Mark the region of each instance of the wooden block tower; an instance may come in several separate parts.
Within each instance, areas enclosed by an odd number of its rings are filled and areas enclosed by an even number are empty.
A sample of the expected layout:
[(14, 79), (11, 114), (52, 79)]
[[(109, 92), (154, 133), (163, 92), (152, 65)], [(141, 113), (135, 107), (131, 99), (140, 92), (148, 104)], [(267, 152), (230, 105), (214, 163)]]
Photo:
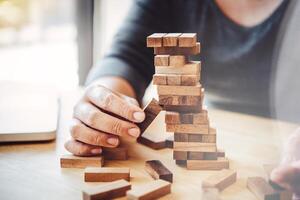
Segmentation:
[(159, 103), (166, 111), (165, 120), (167, 132), (174, 132), (173, 157), (177, 164), (181, 164), (186, 165), (187, 169), (204, 170), (220, 170), (229, 167), (229, 161), (224, 157), (220, 157), (217, 149), (216, 140), (216, 130), (210, 127), (207, 110), (203, 108), (204, 89), (200, 83), (201, 66), (201, 62), (187, 60), (189, 55), (196, 55), (200, 53), (200, 44), (197, 40), (197, 35), (194, 33), (155, 33), (147, 37), (147, 47), (153, 47), (155, 56), (154, 58), (155, 72), (153, 79), (153, 84), (157, 86), (157, 90), (159, 97)]

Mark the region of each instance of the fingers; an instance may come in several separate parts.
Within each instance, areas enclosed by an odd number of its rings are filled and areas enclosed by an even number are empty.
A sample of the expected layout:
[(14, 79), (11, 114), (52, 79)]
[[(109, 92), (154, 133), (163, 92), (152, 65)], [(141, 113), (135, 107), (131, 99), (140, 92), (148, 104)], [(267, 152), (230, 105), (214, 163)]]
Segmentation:
[(101, 147), (85, 144), (75, 140), (70, 140), (65, 143), (65, 147), (67, 150), (75, 155), (80, 156), (88, 156), (97, 155), (101, 154), (102, 150)]
[(100, 108), (106, 111), (113, 113), (126, 119), (135, 122), (142, 122), (145, 118), (145, 114), (141, 108), (139, 108), (136, 104), (137, 102), (134, 103), (134, 100), (129, 100), (129, 97), (125, 98), (121, 95), (114, 93), (108, 89), (104, 87), (100, 86), (94, 86), (89, 89), (86, 94), (87, 98), (95, 105)]
[(138, 128), (136, 124), (128, 122), (112, 116), (103, 112), (96, 107), (91, 104), (87, 102), (81, 102), (75, 107), (74, 112), (74, 117), (78, 119), (88, 126), (94, 129), (108, 133), (109, 133), (120, 136), (125, 136), (138, 137), (140, 133), (140, 129)]
[(110, 147), (114, 147), (118, 146), (119, 142), (119, 141), (118, 137), (113, 135), (101, 132), (88, 127), (78, 120), (73, 118), (73, 122), (70, 128), (71, 135), (75, 140), (80, 141), (84, 143), (93, 145), (98, 146)]

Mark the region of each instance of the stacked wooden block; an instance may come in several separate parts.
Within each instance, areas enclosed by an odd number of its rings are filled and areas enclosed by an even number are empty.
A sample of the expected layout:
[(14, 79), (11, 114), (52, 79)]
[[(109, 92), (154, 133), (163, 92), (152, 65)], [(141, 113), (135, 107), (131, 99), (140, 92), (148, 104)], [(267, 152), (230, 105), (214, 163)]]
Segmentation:
[(165, 118), (166, 127), (168, 132), (174, 132), (173, 156), (177, 163), (186, 164), (188, 169), (217, 170), (228, 168), (229, 164), (228, 160), (223, 157), (219, 157), (216, 144), (216, 130), (210, 126), (207, 111), (203, 107), (204, 89), (200, 83), (201, 66), (201, 62), (189, 61), (188, 56), (200, 54), (200, 44), (195, 33), (156, 33), (147, 37), (147, 47), (153, 47), (155, 56), (154, 61), (155, 69), (155, 73), (153, 77), (153, 84), (157, 86), (157, 90), (159, 97), (159, 104), (167, 111)]

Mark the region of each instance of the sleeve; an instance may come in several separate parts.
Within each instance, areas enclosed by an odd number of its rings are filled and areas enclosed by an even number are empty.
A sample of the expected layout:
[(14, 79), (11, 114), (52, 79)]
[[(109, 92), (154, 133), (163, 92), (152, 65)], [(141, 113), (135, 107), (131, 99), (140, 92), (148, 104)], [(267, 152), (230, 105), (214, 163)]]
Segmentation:
[(98, 62), (92, 69), (89, 74), (87, 80), (87, 84), (100, 77), (105, 76), (118, 76), (127, 80), (134, 88), (139, 99), (141, 99), (144, 94), (145, 90), (152, 79), (152, 76), (154, 72), (153, 61), (154, 57), (152, 48), (146, 48), (146, 37), (151, 34), (157, 32), (168, 32), (170, 29), (170, 17), (169, 13), (170, 9), (170, 5), (168, 1), (164, 0), (138, 0), (133, 3), (128, 15), (113, 40), (114, 40), (110, 50), (103, 59)]

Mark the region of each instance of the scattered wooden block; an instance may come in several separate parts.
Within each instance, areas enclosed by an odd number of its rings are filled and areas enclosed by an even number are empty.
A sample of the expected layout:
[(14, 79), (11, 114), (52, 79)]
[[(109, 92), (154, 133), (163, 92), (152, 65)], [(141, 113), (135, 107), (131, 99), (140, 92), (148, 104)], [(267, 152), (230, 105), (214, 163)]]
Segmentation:
[(151, 200), (159, 198), (168, 194), (171, 192), (171, 185), (169, 182), (162, 180), (158, 179), (160, 180), (155, 180), (151, 182), (135, 188), (131, 190), (127, 191), (127, 199), (130, 200)]
[(168, 148), (173, 148), (174, 139), (174, 135), (167, 137), (165, 142), (165, 146)]
[(191, 47), (154, 47), (154, 54), (157, 55), (196, 55), (200, 53), (200, 44), (198, 41), (195, 46)]
[(156, 85), (167, 85), (167, 77), (166, 75), (158, 74), (154, 74), (153, 77), (153, 84)]
[(229, 161), (225, 158), (218, 158), (218, 160), (187, 160), (187, 169), (192, 170), (215, 170), (228, 169), (229, 167)]
[(171, 55), (173, 56), (169, 56), (169, 66), (180, 67), (184, 66), (186, 63), (186, 56), (182, 55)]
[(219, 149), (217, 150), (218, 156), (219, 157), (225, 157), (225, 151), (221, 149)]
[(61, 168), (85, 168), (89, 166), (92, 167), (102, 167), (104, 164), (104, 160), (102, 156), (92, 157), (82, 157), (71, 155), (62, 155), (60, 159)]
[(209, 125), (207, 124), (167, 124), (166, 126), (167, 132), (185, 133), (202, 134), (209, 134), (208, 129), (209, 131)]
[(224, 170), (219, 171), (203, 180), (202, 185), (203, 188), (209, 188), (213, 187), (219, 189), (217, 190), (221, 191), (228, 187), (234, 183), (235, 183), (237, 178), (237, 174), (236, 171), (227, 169), (222, 169)]
[(130, 169), (128, 168), (121, 168), (105, 167), (101, 168), (93, 167), (86, 167), (84, 173), (84, 178), (85, 182), (109, 182), (122, 179), (129, 181), (130, 179)]
[(258, 199), (263, 200), (280, 200), (280, 194), (270, 186), (266, 180), (260, 177), (249, 177), (247, 181), (247, 187)]
[(201, 84), (199, 84), (195, 86), (177, 86), (161, 85), (157, 86), (157, 91), (159, 95), (176, 95), (181, 96), (179, 95), (194, 96), (200, 96), (200, 98), (202, 93), (201, 88)]
[(143, 110), (144, 110), (146, 116), (145, 120), (141, 123), (139, 123), (137, 124), (140, 129), (141, 133), (140, 137), (157, 116), (160, 112), (162, 109), (162, 108), (159, 104), (157, 100), (153, 98), (146, 106)]
[(173, 47), (178, 46), (178, 37), (183, 33), (169, 33), (163, 36), (163, 46), (166, 47)]
[(155, 69), (155, 73), (158, 74), (170, 74), (187, 75), (200, 75), (201, 66), (201, 62), (199, 60), (198, 62), (194, 61), (186, 64), (182, 67), (164, 66), (156, 66)]
[(127, 160), (128, 158), (128, 152), (127, 148), (123, 147), (119, 147), (113, 148), (102, 147), (103, 152), (103, 156), (104, 156), (106, 160)]
[(145, 166), (147, 172), (155, 179), (161, 179), (172, 183), (173, 181), (173, 176), (172, 172), (165, 167), (161, 162), (162, 161), (156, 160), (149, 160), (151, 161), (146, 161)]
[(156, 55), (154, 58), (154, 66), (169, 66), (169, 57), (171, 56), (167, 55)]
[[(200, 96), (186, 96), (168, 95), (159, 95), (159, 104), (162, 105), (188, 105), (186, 106), (193, 105), (199, 105), (202, 101), (202, 97)], [(186, 87), (188, 87), (187, 85)]]
[(184, 34), (180, 35), (178, 41), (179, 39), (179, 47), (191, 47), (195, 46), (197, 41), (196, 34), (197, 33), (182, 33)]
[(162, 149), (166, 147), (166, 143), (165, 140), (157, 142), (151, 140), (142, 136), (137, 138), (137, 142), (146, 146), (153, 149), (157, 150)]
[(167, 34), (165, 33), (155, 33), (147, 37), (147, 47), (162, 47), (163, 42), (162, 41), (163, 36)]
[(126, 195), (126, 192), (131, 189), (131, 184), (128, 182), (124, 180), (119, 180), (115, 181), (98, 186), (94, 186), (83, 190), (82, 195), (83, 193), (83, 200), (102, 200), (118, 198)]

